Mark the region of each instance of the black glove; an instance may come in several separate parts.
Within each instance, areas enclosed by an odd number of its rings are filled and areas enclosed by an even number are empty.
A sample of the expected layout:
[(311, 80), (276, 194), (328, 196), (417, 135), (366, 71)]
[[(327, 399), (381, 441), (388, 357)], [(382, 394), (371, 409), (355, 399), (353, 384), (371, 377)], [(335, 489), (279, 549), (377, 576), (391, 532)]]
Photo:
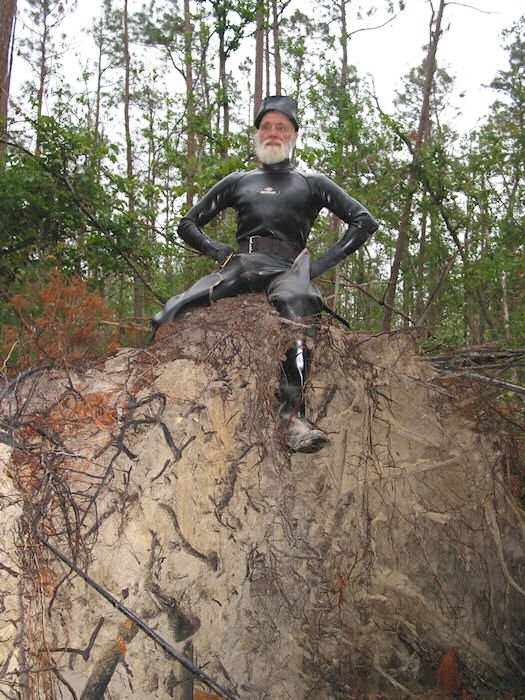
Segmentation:
[(206, 243), (203, 253), (213, 259), (221, 266), (235, 251), (233, 247), (229, 245), (216, 240), (209, 238), (209, 243)]
[(206, 235), (202, 229), (194, 223), (192, 220), (184, 216), (179, 225), (178, 230), (179, 235), (188, 245), (214, 260), (221, 266), (231, 254), (235, 252), (232, 246), (213, 239)]
[(310, 274), (311, 279), (313, 279), (332, 267), (336, 265), (358, 249), (368, 238), (370, 234), (362, 227), (353, 225), (349, 227), (347, 231), (337, 243), (319, 258), (313, 261), (311, 265)]

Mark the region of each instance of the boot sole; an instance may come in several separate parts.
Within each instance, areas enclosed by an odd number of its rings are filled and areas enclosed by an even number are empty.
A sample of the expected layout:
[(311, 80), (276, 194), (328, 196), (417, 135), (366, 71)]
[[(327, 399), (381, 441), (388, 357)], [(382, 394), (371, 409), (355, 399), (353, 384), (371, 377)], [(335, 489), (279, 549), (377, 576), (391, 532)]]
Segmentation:
[(323, 433), (311, 436), (307, 436), (302, 440), (300, 439), (295, 441), (291, 444), (287, 443), (289, 450), (294, 453), (315, 453), (325, 446), (330, 444), (330, 441)]

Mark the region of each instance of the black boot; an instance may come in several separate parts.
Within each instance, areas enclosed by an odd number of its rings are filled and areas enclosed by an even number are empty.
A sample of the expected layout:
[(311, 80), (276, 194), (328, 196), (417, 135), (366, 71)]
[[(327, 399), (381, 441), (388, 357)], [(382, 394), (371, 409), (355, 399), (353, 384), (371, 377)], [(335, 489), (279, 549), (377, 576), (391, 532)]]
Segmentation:
[(294, 346), (286, 352), (286, 359), (282, 366), (282, 381), (280, 389), (280, 415), (281, 427), (285, 436), (285, 444), (290, 451), (313, 453), (319, 450), (330, 442), (324, 433), (320, 430), (310, 429), (306, 420), (304, 393), (305, 383), (308, 376), (310, 363), (310, 352), (303, 340), (296, 340)]

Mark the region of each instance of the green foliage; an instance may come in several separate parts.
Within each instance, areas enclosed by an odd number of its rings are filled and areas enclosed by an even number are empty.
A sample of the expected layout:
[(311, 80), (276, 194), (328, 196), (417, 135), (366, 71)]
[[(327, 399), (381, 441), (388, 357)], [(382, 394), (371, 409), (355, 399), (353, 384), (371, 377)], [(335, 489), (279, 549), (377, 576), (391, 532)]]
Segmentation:
[(0, 260), (0, 271), (4, 279), (12, 278), (19, 271), (36, 262), (48, 266), (59, 265), (68, 270), (81, 272), (84, 261), (78, 256), (77, 245), (78, 236), (86, 230), (86, 218), (79, 205), (80, 201), (97, 212), (104, 204), (105, 196), (102, 188), (97, 182), (91, 165), (94, 152), (102, 147), (94, 142), (91, 135), (85, 130), (58, 124), (52, 117), (42, 117), (37, 127), (40, 145), (40, 155), (35, 155), (23, 147), (17, 146), (7, 149), (3, 181), (4, 186), (0, 191), (0, 227), (3, 241)]

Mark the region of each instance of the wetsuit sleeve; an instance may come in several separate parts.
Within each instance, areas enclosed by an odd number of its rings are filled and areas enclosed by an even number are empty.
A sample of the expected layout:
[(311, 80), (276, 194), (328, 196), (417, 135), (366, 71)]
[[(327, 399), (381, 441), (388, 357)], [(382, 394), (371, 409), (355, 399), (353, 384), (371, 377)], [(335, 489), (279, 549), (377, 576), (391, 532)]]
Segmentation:
[(312, 262), (311, 269), (311, 275), (312, 279), (339, 263), (365, 243), (378, 227), (377, 222), (363, 205), (348, 194), (332, 181), (323, 176), (317, 176), (314, 186), (315, 195), (319, 198), (322, 206), (327, 208), (347, 224), (348, 228), (336, 244), (320, 257)]
[(235, 251), (231, 246), (210, 237), (201, 229), (220, 212), (232, 205), (232, 198), (237, 180), (237, 173), (233, 173), (216, 184), (181, 220), (178, 227), (178, 234), (188, 245), (221, 264)]

